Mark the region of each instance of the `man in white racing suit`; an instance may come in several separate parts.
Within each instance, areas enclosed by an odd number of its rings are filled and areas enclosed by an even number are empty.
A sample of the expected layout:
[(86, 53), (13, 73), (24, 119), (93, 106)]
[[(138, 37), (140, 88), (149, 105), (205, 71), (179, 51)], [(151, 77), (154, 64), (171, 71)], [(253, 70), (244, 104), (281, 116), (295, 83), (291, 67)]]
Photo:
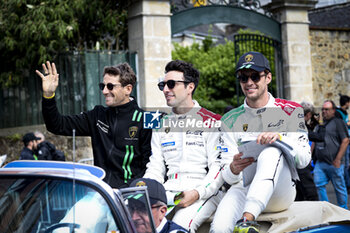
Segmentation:
[[(243, 105), (227, 113), (222, 117), (223, 131), (222, 139), (228, 147), (222, 156), (229, 152), (233, 161), (223, 169), (222, 175), (225, 181), (232, 185), (220, 203), (211, 226), (211, 231), (216, 233), (225, 232), (259, 232), (259, 226), (254, 222), (261, 212), (275, 212), (287, 209), (295, 199), (296, 192), (293, 180), (298, 179), (294, 168), (303, 168), (308, 165), (311, 156), (307, 133), (304, 121), (303, 108), (295, 102), (275, 98), (266, 90), (272, 79), (270, 68), (268, 61), (260, 52), (248, 52), (240, 58), (236, 69), (242, 90), (246, 97)], [(253, 141), (248, 148), (242, 149), (237, 147), (243, 145), (246, 141)], [(237, 183), (237, 178), (243, 174), (243, 182)], [(249, 154), (245, 154), (244, 150), (250, 150)], [(278, 147), (274, 145), (283, 145), (283, 149)], [(259, 149), (254, 153), (253, 148)]]
[(219, 130), (221, 124), (220, 120), (221, 116), (213, 113), (201, 107), (192, 97), (194, 91), (198, 85), (199, 73), (191, 64), (182, 61), (176, 60), (168, 63), (165, 69), (166, 74), (164, 80), (158, 84), (160, 90), (164, 93), (168, 106), (172, 107), (172, 112), (162, 118), (162, 126), (160, 129), (153, 131), (151, 143), (152, 153), (144, 177), (154, 179), (162, 183), (167, 191), (168, 205), (174, 201), (174, 196), (177, 194), (175, 199), (180, 198), (180, 203), (176, 206), (173, 221), (183, 227), (193, 232), (208, 218), (212, 215), (222, 197), (222, 192), (217, 190), (223, 185), (223, 180), (220, 173), (222, 167), (221, 154), (222, 149), (218, 141), (220, 133)]

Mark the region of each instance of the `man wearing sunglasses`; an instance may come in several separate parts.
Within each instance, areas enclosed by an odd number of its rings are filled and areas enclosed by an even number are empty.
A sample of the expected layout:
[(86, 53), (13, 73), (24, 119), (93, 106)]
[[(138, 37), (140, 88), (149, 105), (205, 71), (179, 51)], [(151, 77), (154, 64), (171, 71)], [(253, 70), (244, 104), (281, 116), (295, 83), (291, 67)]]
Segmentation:
[[(236, 73), (242, 90), (246, 98), (243, 105), (225, 114), (222, 118), (224, 132), (223, 137), (228, 146), (227, 152), (222, 152), (230, 154), (232, 163), (227, 164), (222, 174), (225, 181), (230, 184), (236, 181), (238, 177), (243, 176), (243, 182), (231, 186), (218, 207), (210, 230), (215, 233), (224, 232), (259, 232), (259, 227), (254, 220), (264, 211), (269, 212), (277, 212), (287, 209), (295, 199), (296, 192), (293, 180), (298, 178), (291, 172), (295, 170), (294, 164), (299, 168), (304, 168), (309, 164), (311, 156), (305, 124), (302, 106), (294, 102), (275, 98), (268, 92), (268, 86), (272, 80), (270, 65), (264, 55), (258, 52), (249, 52), (241, 56), (236, 67)], [(252, 147), (261, 149), (255, 154), (249, 154), (239, 153), (238, 146), (250, 141)], [(294, 156), (288, 157), (278, 148), (274, 146), (282, 141), (289, 152), (293, 151)], [(286, 161), (291, 157), (291, 165)], [(256, 155), (256, 159), (251, 157)]]
[(43, 90), (42, 107), (44, 120), (48, 131), (60, 135), (71, 136), (74, 128), (77, 136), (91, 136), (94, 161), (94, 165), (98, 166), (104, 169), (106, 173), (104, 181), (114, 188), (118, 188), (127, 187), (132, 179), (143, 177), (151, 151), (150, 143), (152, 131), (143, 128), (143, 110), (139, 108), (134, 98), (130, 96), (132, 90), (136, 83), (136, 76), (131, 67), (126, 63), (105, 67), (103, 75), (103, 82), (98, 85), (105, 98), (106, 107), (99, 105), (93, 109), (76, 115), (65, 116), (60, 114), (57, 108), (55, 98), (55, 92), (58, 85), (59, 74), (58, 74), (54, 63), (47, 62), (42, 65), (44, 74), (38, 71), (35, 72), (41, 77)]
[(337, 205), (343, 208), (347, 209), (348, 194), (344, 176), (345, 158), (346, 150), (349, 143), (349, 136), (345, 122), (342, 119), (335, 116), (336, 106), (334, 102), (330, 100), (325, 100), (322, 107), (323, 126), (317, 125), (314, 132), (321, 133), (321, 129), (324, 133), (324, 141), (314, 143), (312, 146), (316, 160), (314, 171), (314, 180), (320, 201), (328, 201), (326, 186), (331, 180), (337, 197)]
[[(138, 178), (140, 179), (133, 180), (129, 187), (141, 187), (146, 186), (147, 188), (154, 224), (158, 233), (188, 233), (188, 231), (183, 228), (170, 220), (167, 220), (166, 216), (167, 212), (167, 202), (166, 191), (163, 185), (157, 181), (152, 179), (144, 178)], [(147, 232), (152, 232), (150, 220), (147, 213), (147, 209), (145, 207), (146, 203), (145, 199), (142, 197), (136, 200), (134, 199), (129, 199), (129, 204), (128, 206), (131, 212), (131, 216), (135, 224), (138, 233)]]
[[(158, 130), (154, 131), (152, 135), (152, 154), (144, 177), (154, 179), (161, 183), (164, 183), (168, 198), (168, 204), (174, 200), (179, 201), (172, 221), (193, 232), (208, 218), (211, 216), (221, 198), (222, 193), (217, 191), (224, 182), (220, 179), (221, 161), (221, 149), (217, 145), (219, 136), (218, 127), (214, 124), (209, 123), (218, 123), (221, 116), (213, 113), (202, 107), (192, 98), (199, 81), (199, 72), (190, 64), (179, 60), (175, 60), (168, 63), (165, 68), (165, 77), (158, 85), (165, 97), (167, 105), (172, 109), (171, 113), (162, 118), (162, 127)], [(208, 123), (210, 127), (198, 126), (204, 122)], [(186, 126), (186, 124), (194, 122), (195, 126), (190, 124)]]

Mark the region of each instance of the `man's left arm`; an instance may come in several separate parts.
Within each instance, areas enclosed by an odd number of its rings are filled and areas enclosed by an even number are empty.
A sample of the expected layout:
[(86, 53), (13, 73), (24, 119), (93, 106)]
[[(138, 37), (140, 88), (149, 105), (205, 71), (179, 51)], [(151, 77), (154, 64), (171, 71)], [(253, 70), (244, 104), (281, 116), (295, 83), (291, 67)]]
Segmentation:
[(206, 136), (206, 148), (208, 169), (208, 173), (204, 178), (202, 184), (198, 186), (192, 190), (188, 190), (183, 192), (183, 196), (179, 206), (186, 207), (192, 204), (196, 201), (200, 199), (206, 199), (215, 194), (224, 183), (221, 173), (222, 164), (221, 161), (221, 148), (216, 146), (220, 136), (220, 132), (216, 129), (215, 129), (208, 132), (203, 132), (207, 134)]
[[(224, 183), (225, 182), (224, 175), (226, 175), (226, 177), (229, 181), (225, 180), (231, 184), (238, 183), (241, 179), (241, 175), (233, 175), (230, 169), (230, 163), (232, 162), (234, 154), (238, 153), (237, 146), (231, 137), (228, 136), (227, 132), (229, 131), (224, 126), (224, 122), (221, 122), (221, 127), (217, 128), (212, 128), (209, 132), (205, 132), (206, 144), (205, 142), (207, 157), (208, 174), (205, 176), (201, 185), (192, 190), (186, 191), (183, 192), (184, 196), (181, 201), (180, 206), (185, 207), (190, 205), (197, 200), (202, 199), (207, 199), (213, 195), (215, 195)], [(226, 174), (222, 173), (226, 171)]]
[(224, 184), (224, 180), (221, 173), (224, 165), (222, 154), (222, 151), (227, 149), (225, 144), (220, 144), (221, 133), (219, 128), (213, 128), (208, 132), (206, 132), (206, 146), (207, 160), (208, 172), (203, 181), (201, 185), (195, 188), (199, 195), (199, 199), (206, 199), (215, 194), (220, 188)]
[(341, 160), (342, 158), (345, 154), (347, 147), (349, 143), (349, 138), (345, 137), (342, 141), (342, 142), (339, 149), (336, 157), (333, 161), (333, 165), (338, 168), (339, 168), (341, 164)]
[(347, 147), (349, 143), (349, 137), (346, 125), (344, 121), (343, 120), (333, 119), (336, 123), (336, 130), (339, 137), (341, 141), (341, 143), (335, 159), (333, 161), (333, 165), (337, 168), (339, 168), (341, 164), (341, 160), (342, 158), (345, 154)]

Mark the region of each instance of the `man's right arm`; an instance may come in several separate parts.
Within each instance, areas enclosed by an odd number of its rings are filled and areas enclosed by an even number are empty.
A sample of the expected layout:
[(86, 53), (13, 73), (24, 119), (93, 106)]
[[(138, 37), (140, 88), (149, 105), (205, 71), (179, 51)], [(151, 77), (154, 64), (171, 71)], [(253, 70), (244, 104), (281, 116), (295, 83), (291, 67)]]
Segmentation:
[(147, 168), (144, 177), (154, 179), (163, 184), (166, 171), (164, 158), (162, 154), (161, 145), (161, 138), (160, 140), (161, 133), (156, 131), (152, 131), (151, 147), (152, 153), (149, 159), (151, 160), (147, 163)]
[(90, 136), (87, 115), (88, 114), (83, 114), (72, 116), (62, 116), (59, 112), (56, 105), (55, 96), (55, 92), (58, 86), (59, 76), (55, 64), (48, 61), (47, 60), (46, 64), (42, 64), (44, 74), (37, 70), (36, 71), (37, 75), (42, 79), (42, 87), (43, 91), (42, 106), (43, 117), (48, 131), (49, 131), (55, 134), (64, 135), (68, 136), (72, 135), (72, 130), (75, 129), (77, 136)]
[(65, 116), (60, 114), (57, 108), (56, 102), (55, 98), (47, 99), (44, 96), (42, 99), (42, 109), (43, 117), (47, 130), (52, 133), (60, 135), (71, 136), (74, 128), (76, 131), (76, 136), (90, 136), (90, 128), (88, 122), (88, 116), (89, 112), (79, 114), (75, 115)]
[(316, 142), (323, 142), (324, 140), (324, 132), (321, 132), (317, 133), (319, 132), (308, 131), (308, 135), (309, 141)]
[(220, 140), (219, 138), (220, 142), (224, 148), (221, 153), (222, 159), (222, 161), (224, 165), (224, 167), (222, 171), (222, 176), (226, 183), (230, 184), (231, 185), (240, 182), (242, 178), (242, 173), (240, 172), (235, 174), (234, 171), (234, 156), (239, 153), (237, 148), (238, 148), (237, 144), (234, 138), (233, 132), (230, 132), (230, 129), (223, 122), (222, 133), (221, 131)]

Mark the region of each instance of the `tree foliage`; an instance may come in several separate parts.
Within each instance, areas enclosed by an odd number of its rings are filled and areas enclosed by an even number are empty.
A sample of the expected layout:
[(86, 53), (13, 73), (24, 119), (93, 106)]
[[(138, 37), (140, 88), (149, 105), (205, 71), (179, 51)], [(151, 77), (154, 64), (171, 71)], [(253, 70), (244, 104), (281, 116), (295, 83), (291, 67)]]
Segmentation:
[(70, 50), (81, 50), (94, 44), (98, 41), (105, 41), (106, 46), (111, 47), (113, 43), (117, 46), (113, 49), (126, 48), (127, 38), (127, 1), (99, 0), (100, 1), (90, 0), (4, 0), (0, 5), (0, 56), (1, 60), (0, 71), (0, 86), (8, 86), (19, 83), (23, 77), (28, 77), (29, 72), (35, 67), (47, 60), (52, 60), (58, 53)]

